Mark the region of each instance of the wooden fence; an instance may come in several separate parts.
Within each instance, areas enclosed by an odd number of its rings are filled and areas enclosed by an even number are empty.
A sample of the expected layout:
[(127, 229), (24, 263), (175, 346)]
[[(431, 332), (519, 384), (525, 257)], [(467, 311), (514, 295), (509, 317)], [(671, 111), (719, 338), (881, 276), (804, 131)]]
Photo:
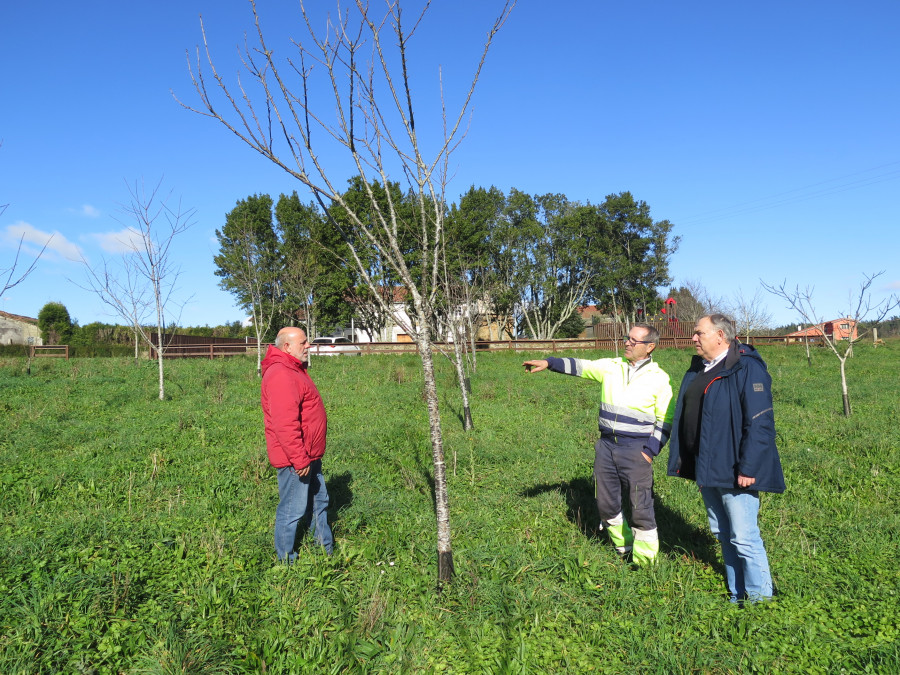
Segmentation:
[(54, 357), (69, 359), (69, 345), (31, 345), (29, 348), (29, 358)]
[[(616, 340), (609, 338), (573, 338), (569, 339), (535, 340), (529, 339), (494, 341), (476, 341), (476, 351), (514, 351), (518, 352), (535, 351), (547, 353), (587, 349), (611, 351), (616, 351)], [(208, 344), (170, 345), (164, 350), (164, 358), (214, 358), (254, 353), (256, 349), (255, 343), (227, 344)], [(379, 342), (375, 343), (355, 343), (362, 355), (377, 354), (397, 354), (416, 353), (417, 349), (415, 343), (407, 342), (388, 343)], [(751, 336), (748, 340), (745, 336), (741, 341), (751, 345), (786, 344), (797, 343), (797, 339), (784, 336)], [(660, 337), (659, 348), (689, 349), (694, 347), (690, 337)], [(433, 343), (434, 351), (453, 351), (452, 343)], [(151, 358), (156, 359), (156, 350), (151, 350)], [(619, 350), (624, 349), (624, 344), (619, 340)], [(312, 354), (313, 359), (319, 358), (317, 354)]]
[[(217, 344), (168, 345), (164, 350), (164, 358), (168, 359), (175, 358), (205, 358), (212, 359), (219, 357), (242, 355), (256, 351), (255, 343), (250, 345), (240, 344)], [(150, 358), (154, 360), (158, 357), (156, 348), (150, 350)]]
[[(199, 336), (176, 335), (164, 335), (164, 358), (212, 358), (245, 354), (256, 350), (256, 340), (247, 338), (218, 338)], [(154, 360), (158, 357), (156, 348), (150, 347), (150, 358)], [(151, 333), (151, 340), (154, 345), (158, 343), (158, 333)]]

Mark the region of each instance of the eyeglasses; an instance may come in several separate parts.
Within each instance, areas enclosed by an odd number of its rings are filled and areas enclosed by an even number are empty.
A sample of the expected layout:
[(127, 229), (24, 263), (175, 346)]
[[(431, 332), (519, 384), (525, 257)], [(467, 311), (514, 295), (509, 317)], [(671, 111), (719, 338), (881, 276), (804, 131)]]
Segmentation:
[(622, 338), (622, 342), (627, 344), (629, 343), (634, 345), (641, 344), (654, 344), (654, 341), (644, 340), (636, 340), (630, 337)]

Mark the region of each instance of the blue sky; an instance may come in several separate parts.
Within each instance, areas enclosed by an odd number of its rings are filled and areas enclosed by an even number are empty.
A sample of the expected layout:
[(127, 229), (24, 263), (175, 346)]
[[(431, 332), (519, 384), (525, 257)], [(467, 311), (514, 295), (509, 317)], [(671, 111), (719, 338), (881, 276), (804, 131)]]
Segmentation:
[[(873, 288), (875, 301), (900, 290), (900, 99), (900, 3), (893, 0), (851, 3), (828, 0), (748, 3), (578, 0), (553, 4), (521, 0), (494, 44), (475, 96), (469, 133), (452, 160), (454, 198), (474, 184), (539, 193), (559, 192), (574, 200), (600, 202), (610, 193), (627, 190), (650, 205), (653, 218), (671, 220), (682, 242), (670, 265), (676, 283), (698, 280), (717, 296), (752, 295), (762, 280), (814, 286), (818, 312), (830, 318), (848, 307), (848, 293), (857, 288), (864, 272), (886, 271)], [(52, 233), (51, 245), (34, 274), (0, 299), (3, 311), (35, 317), (46, 301), (62, 301), (80, 323), (117, 321), (95, 296), (77, 287), (84, 273), (72, 257), (116, 259), (108, 244), (124, 228), (116, 213), (135, 181), (157, 182), (196, 211), (195, 225), (177, 240), (176, 259), (183, 271), (176, 297), (187, 301), (181, 323), (214, 325), (243, 318), (230, 295), (218, 288), (212, 259), (217, 249), (214, 233), (236, 201), (254, 193), (305, 192), (291, 177), (251, 151), (221, 125), (180, 108), (171, 95), (196, 104), (184, 54), (201, 43), (200, 13), (222, 74), (233, 84), (238, 70), (236, 48), (253, 25), (249, 4), (240, 0), (173, 0), (75, 3), (53, 0), (1, 4), (0, 78), (5, 96), (0, 111), (0, 204), (9, 204), (0, 218), (0, 269), (8, 266), (22, 233), (30, 252)], [(414, 77), (425, 132), (436, 102), (438, 65), (447, 91), (457, 94), (471, 73), (498, 2), (483, 0), (437, 0), (413, 45)], [(303, 36), (295, 0), (257, 0), (273, 49), (288, 51), (288, 35)], [(795, 320), (777, 298), (765, 296), (776, 324)], [(330, 0), (314, 1), (313, 20), (321, 22)]]

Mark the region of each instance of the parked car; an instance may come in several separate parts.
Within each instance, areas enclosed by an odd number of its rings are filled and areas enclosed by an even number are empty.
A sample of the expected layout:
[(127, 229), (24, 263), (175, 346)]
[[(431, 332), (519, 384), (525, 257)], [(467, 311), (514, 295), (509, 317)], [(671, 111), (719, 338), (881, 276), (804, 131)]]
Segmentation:
[(314, 355), (330, 356), (345, 355), (353, 356), (362, 354), (359, 347), (351, 342), (345, 337), (320, 337), (314, 339), (310, 346), (310, 353)]

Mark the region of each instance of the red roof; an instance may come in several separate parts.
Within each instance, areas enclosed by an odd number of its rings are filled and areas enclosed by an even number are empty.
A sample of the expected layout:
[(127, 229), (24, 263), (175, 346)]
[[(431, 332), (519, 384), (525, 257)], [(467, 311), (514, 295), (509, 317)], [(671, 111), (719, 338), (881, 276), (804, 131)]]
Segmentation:
[(9, 313), (0, 310), (0, 317), (7, 318), (7, 319), (36, 324), (38, 323), (38, 319)]
[[(787, 334), (787, 337), (818, 337), (824, 335), (832, 336), (836, 331), (841, 337), (849, 334), (854, 333), (853, 339), (856, 339), (855, 333), (856, 321), (848, 317), (844, 317), (823, 322), (816, 325)], [(850, 328), (846, 329), (840, 328), (841, 324), (848, 324)]]

